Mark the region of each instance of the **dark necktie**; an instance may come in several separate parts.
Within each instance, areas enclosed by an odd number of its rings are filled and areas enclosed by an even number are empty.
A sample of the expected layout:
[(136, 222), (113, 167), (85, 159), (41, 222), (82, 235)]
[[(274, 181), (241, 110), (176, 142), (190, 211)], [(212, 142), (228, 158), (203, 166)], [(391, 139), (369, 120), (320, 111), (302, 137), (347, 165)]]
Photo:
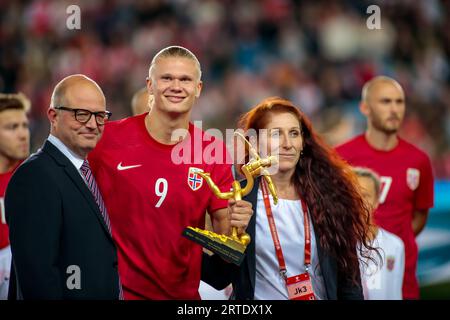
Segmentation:
[[(97, 184), (93, 175), (91, 169), (87, 160), (85, 160), (82, 165), (80, 169), (81, 173), (84, 175), (87, 185), (93, 195), (96, 202), (99, 208), (110, 235), (112, 235), (110, 222), (108, 213)], [(119, 277), (119, 299), (124, 301), (122, 286), (120, 280), (120, 275)]]
[(109, 217), (103, 200), (99, 189), (91, 170), (89, 164), (87, 160), (85, 160), (82, 165), (80, 169), (86, 180), (87, 185), (93, 195), (102, 215), (109, 232), (111, 235), (111, 227)]

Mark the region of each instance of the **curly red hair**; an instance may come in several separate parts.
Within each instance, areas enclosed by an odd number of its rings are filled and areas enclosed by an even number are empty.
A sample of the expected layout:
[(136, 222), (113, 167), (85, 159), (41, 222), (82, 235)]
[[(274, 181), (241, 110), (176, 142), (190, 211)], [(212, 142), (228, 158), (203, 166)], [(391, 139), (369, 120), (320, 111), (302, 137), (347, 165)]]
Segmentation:
[(266, 127), (270, 119), (270, 115), (289, 112), (294, 115), (299, 121), (303, 139), (303, 151), (291, 181), (299, 194), (307, 203), (321, 247), (337, 260), (338, 268), (343, 272), (347, 273), (356, 284), (359, 280), (359, 262), (357, 252), (357, 247), (363, 257), (373, 260), (365, 248), (373, 249), (368, 241), (369, 224), (367, 208), (359, 192), (357, 179), (350, 166), (340, 158), (336, 152), (325, 143), (313, 129), (310, 121), (305, 114), (290, 101), (277, 97), (271, 97), (264, 100), (241, 117), (238, 126), (247, 132), (251, 129), (258, 131)]

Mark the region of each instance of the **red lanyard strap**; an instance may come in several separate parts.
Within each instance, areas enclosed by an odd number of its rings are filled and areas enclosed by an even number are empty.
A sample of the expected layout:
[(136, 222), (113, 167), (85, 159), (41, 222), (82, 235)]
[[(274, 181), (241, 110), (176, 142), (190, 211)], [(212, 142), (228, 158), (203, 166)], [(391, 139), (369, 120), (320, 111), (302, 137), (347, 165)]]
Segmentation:
[[(261, 187), (267, 216), (272, 237), (274, 244), (279, 265), (280, 274), (286, 279), (286, 266), (275, 223), (271, 208), (266, 181), (263, 179), (261, 179)], [(301, 199), (302, 210), (304, 215), (305, 235), (305, 263), (306, 269), (307, 271), (311, 262), (311, 238), (310, 231), (309, 216), (307, 212), (307, 207), (305, 201)]]
[(267, 185), (265, 179), (261, 179), (261, 185), (262, 191), (266, 212), (271, 233), (274, 244), (279, 265), (280, 274), (285, 278), (286, 271), (286, 267), (285, 262), (277, 232), (274, 219), (272, 213), (270, 202), (267, 189)]
[(311, 263), (311, 235), (309, 218), (308, 209), (306, 204), (303, 198), (301, 198), (302, 211), (303, 211), (304, 218), (305, 238), (305, 263), (306, 269), (308, 272), (308, 269)]

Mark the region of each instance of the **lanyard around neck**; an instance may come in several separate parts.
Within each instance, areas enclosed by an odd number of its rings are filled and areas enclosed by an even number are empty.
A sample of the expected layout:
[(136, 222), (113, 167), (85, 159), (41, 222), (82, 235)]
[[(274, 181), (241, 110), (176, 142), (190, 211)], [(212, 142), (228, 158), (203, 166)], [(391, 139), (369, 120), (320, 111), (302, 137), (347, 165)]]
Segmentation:
[[(286, 279), (286, 266), (276, 227), (274, 218), (272, 212), (268, 192), (267, 185), (265, 179), (261, 179), (261, 187), (267, 216), (272, 237), (274, 244), (279, 265), (280, 274)], [(309, 216), (307, 210), (307, 206), (303, 198), (301, 198), (301, 204), (304, 217), (305, 239), (305, 246), (304, 250), (305, 254), (305, 263), (307, 272), (311, 263), (311, 236), (310, 231)]]

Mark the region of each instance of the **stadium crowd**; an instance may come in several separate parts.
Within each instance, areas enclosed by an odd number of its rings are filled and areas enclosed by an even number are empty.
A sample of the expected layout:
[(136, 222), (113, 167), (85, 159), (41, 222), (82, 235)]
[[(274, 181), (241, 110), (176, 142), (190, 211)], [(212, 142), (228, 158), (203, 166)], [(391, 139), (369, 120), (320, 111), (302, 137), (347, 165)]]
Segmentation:
[[(428, 153), (437, 179), (450, 179), (450, 1), (360, 1), (218, 0), (168, 0), (134, 1), (128, 0), (0, 1), (0, 92), (23, 92), (33, 102), (30, 116), (32, 151), (36, 150), (49, 133), (46, 112), (53, 84), (68, 74), (83, 73), (98, 82), (104, 90), (108, 108), (116, 119), (131, 115), (130, 102), (133, 93), (145, 85), (146, 71), (151, 58), (161, 47), (176, 44), (192, 49), (202, 63), (204, 86), (202, 95), (192, 117), (204, 120), (204, 128), (234, 128), (238, 116), (267, 96), (282, 96), (300, 105), (332, 145), (339, 143), (363, 129), (365, 122), (358, 109), (362, 84), (377, 74), (385, 74), (398, 80), (406, 91), (408, 111), (401, 135)], [(66, 25), (67, 6), (77, 4), (81, 10), (81, 30), (69, 30)], [(372, 4), (380, 5), (381, 29), (370, 30), (366, 23), (370, 14), (365, 11)]]

